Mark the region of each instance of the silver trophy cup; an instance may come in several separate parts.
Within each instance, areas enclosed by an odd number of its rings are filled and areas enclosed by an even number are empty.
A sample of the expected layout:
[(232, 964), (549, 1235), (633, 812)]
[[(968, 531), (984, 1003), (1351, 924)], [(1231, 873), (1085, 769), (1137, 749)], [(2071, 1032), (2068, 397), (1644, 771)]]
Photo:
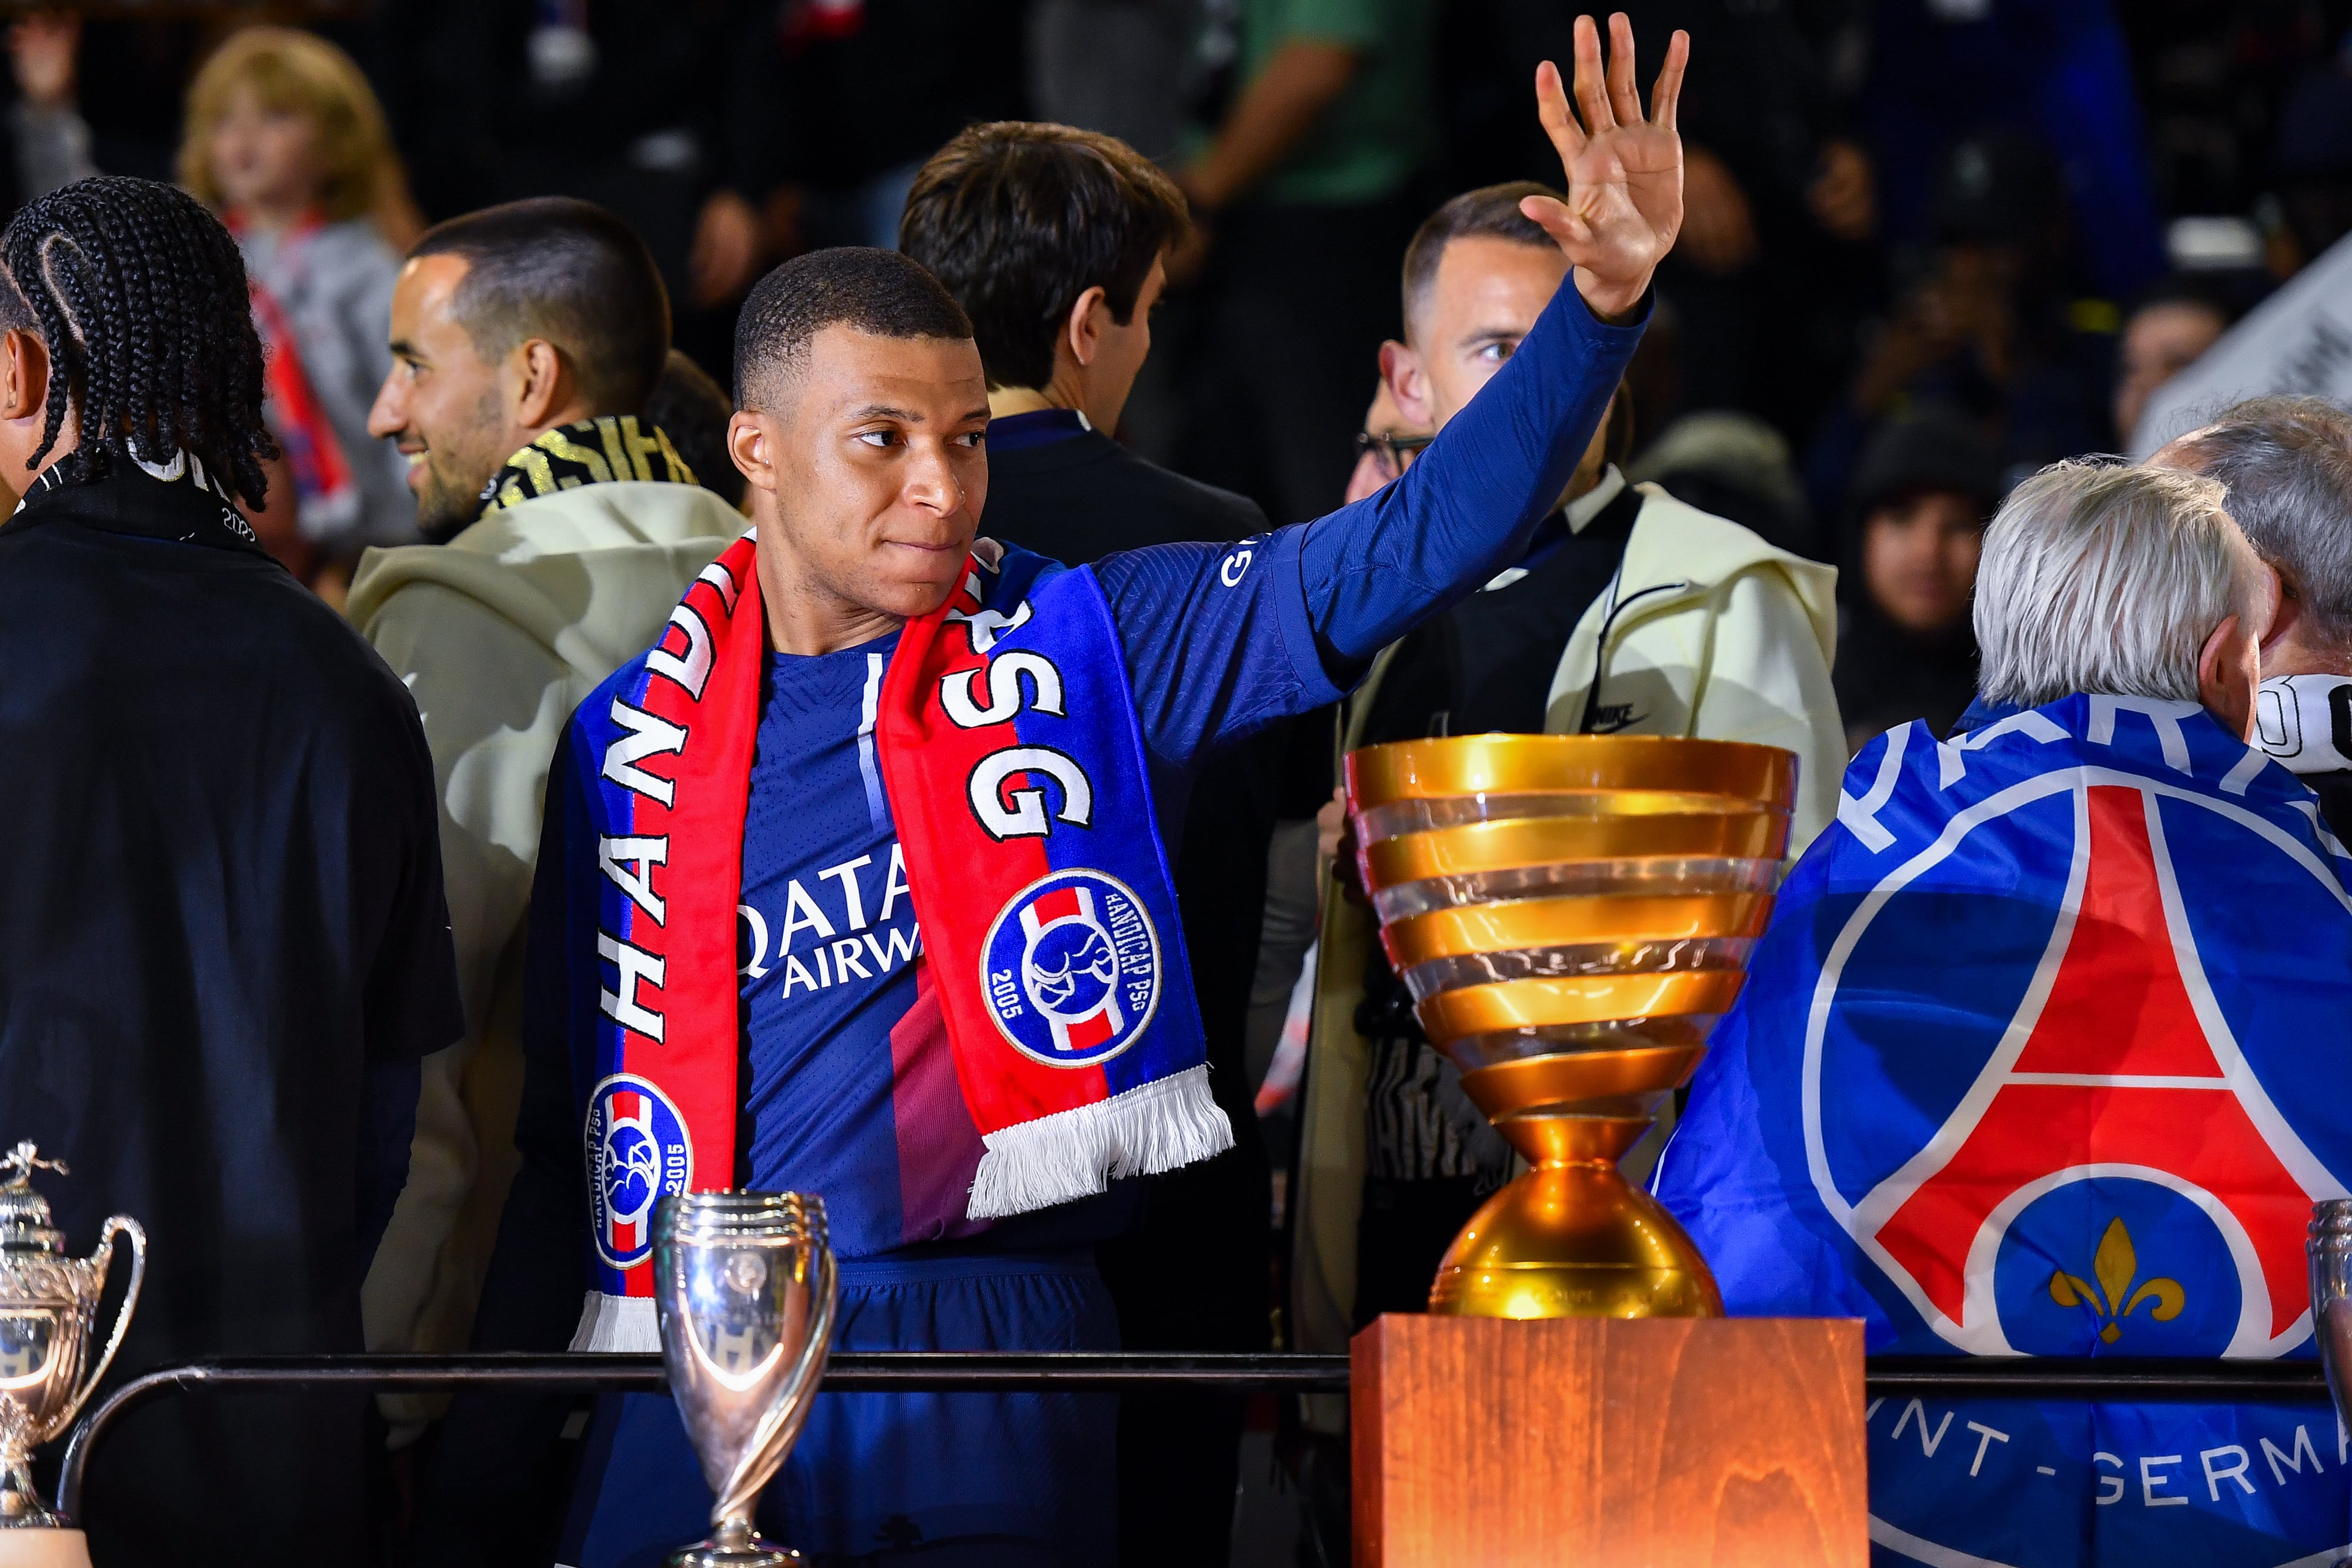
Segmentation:
[[(63, 1235), (52, 1227), (50, 1207), (29, 1185), (37, 1167), (67, 1174), (63, 1162), (38, 1160), (34, 1144), (24, 1141), (0, 1158), (0, 1531), (18, 1528), (58, 1528), (66, 1522), (42, 1504), (29, 1476), (32, 1450), (66, 1428), (105, 1374), (135, 1308), (143, 1277), (145, 1236), (138, 1223), (121, 1215), (107, 1219), (99, 1249), (86, 1260), (65, 1255)], [(98, 1308), (118, 1234), (130, 1237), (133, 1254), (131, 1279), (104, 1351), (83, 1376)]]
[[(2307, 1239), (2313, 1324), (2332, 1398), (2340, 1419), (2352, 1423), (2352, 1199), (2332, 1199), (2315, 1203)], [(2338, 1559), (2335, 1568), (2347, 1568), (2352, 1557)]]
[(809, 1413), (828, 1353), (836, 1304), (836, 1280), (822, 1199), (796, 1193), (690, 1193), (661, 1198), (654, 1218), (654, 1291), (669, 1388), (715, 1497), (710, 1539), (671, 1556), (672, 1568), (759, 1568), (803, 1562), (798, 1552), (772, 1546), (754, 1532), (753, 1516), (761, 1490), (782, 1465)]

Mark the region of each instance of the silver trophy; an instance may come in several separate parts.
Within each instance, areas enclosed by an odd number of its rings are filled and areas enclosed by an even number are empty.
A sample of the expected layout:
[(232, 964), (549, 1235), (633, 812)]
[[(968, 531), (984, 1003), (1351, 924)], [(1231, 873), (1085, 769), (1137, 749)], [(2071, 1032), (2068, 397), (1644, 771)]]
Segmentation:
[[(2334, 1404), (2341, 1420), (2352, 1422), (2352, 1199), (2330, 1199), (2315, 1203), (2307, 1240), (2313, 1326)], [(2339, 1559), (2334, 1568), (2347, 1568), (2352, 1557)]]
[(662, 1349), (671, 1392), (715, 1497), (711, 1538), (670, 1557), (671, 1568), (760, 1568), (803, 1562), (798, 1552), (772, 1546), (756, 1534), (752, 1520), (761, 1492), (783, 1462), (811, 1408), (826, 1360), (835, 1312), (836, 1280), (822, 1199), (794, 1193), (689, 1193), (661, 1198), (653, 1220), (655, 1293)]
[(2313, 1324), (2330, 1390), (2339, 1414), (2352, 1423), (2352, 1199), (2332, 1199), (2316, 1203), (2307, 1236)]
[[(121, 1215), (106, 1219), (99, 1249), (86, 1260), (65, 1256), (63, 1235), (52, 1227), (49, 1205), (28, 1185), (36, 1168), (68, 1174), (63, 1162), (38, 1160), (34, 1143), (21, 1142), (0, 1161), (0, 1528), (59, 1528), (66, 1522), (42, 1504), (28, 1472), (33, 1450), (68, 1427), (110, 1364), (135, 1307), (143, 1278), (145, 1237), (140, 1224)], [(117, 1234), (129, 1236), (133, 1254), (131, 1280), (104, 1351), (84, 1379), (82, 1373)]]

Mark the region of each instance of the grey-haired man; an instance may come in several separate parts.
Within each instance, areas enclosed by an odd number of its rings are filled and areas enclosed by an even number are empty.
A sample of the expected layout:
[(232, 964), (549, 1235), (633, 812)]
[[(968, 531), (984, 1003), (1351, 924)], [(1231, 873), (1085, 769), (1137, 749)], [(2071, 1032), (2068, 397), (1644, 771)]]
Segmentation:
[(2326, 821), (2338, 836), (2352, 841), (2352, 414), (2317, 397), (2278, 395), (2248, 400), (2225, 410), (2217, 420), (2168, 444), (2151, 457), (2152, 465), (2200, 473), (2226, 486), (2227, 509), (2280, 579), (2280, 608), (2261, 652), (2262, 685), (2257, 713), (2257, 742), (2318, 794)]

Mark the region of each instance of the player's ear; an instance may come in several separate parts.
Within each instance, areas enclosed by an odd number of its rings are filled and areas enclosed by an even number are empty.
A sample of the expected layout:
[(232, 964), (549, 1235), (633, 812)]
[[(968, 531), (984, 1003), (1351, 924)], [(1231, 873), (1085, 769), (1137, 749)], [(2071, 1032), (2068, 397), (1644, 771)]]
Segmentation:
[(2248, 745), (2253, 744), (2256, 703), (2260, 682), (2259, 644), (2254, 633), (2242, 626), (2240, 617), (2233, 612), (2213, 630), (2199, 652), (2198, 673), (2200, 703), (2216, 720)]
[(755, 410), (739, 410), (731, 415), (727, 431), (727, 445), (730, 458), (751, 487), (772, 494), (781, 486), (775, 461), (776, 443), (771, 417)]
[(1390, 340), (1381, 344), (1379, 359), (1381, 376), (1398, 410), (1409, 427), (1426, 430), (1434, 427), (1435, 421), (1425, 369), (1417, 351), (1403, 341)]
[(1080, 368), (1090, 366), (1099, 350), (1102, 334), (1109, 314), (1107, 303), (1107, 292), (1101, 286), (1094, 286), (1083, 292), (1073, 304), (1066, 324), (1065, 346)]
[(48, 388), (49, 360), (41, 340), (23, 329), (11, 329), (0, 335), (0, 418), (15, 420), (38, 416), (45, 412)]

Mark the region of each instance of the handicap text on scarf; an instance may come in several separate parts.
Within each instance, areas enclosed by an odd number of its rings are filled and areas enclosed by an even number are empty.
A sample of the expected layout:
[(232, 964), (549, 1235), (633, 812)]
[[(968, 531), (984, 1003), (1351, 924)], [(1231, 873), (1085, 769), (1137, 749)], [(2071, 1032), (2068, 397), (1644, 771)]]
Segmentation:
[[(1010, 1216), (1102, 1192), (1110, 1177), (1166, 1171), (1231, 1147), (1233, 1130), (1210, 1094), (1202, 1039), (1118, 632), (1094, 575), (981, 540), (951, 600), (905, 627), (879, 688), (874, 731), (884, 792), (898, 834), (931, 990), (938, 1020), (911, 1049), (950, 1052), (964, 1108), (984, 1144), (966, 1208), (972, 1220)], [(598, 1009), (572, 1041), (589, 1176), (598, 1291), (608, 1308), (651, 1295), (650, 1226), (660, 1196), (735, 1185), (740, 1065), (737, 937), (742, 840), (767, 643), (752, 538), (746, 535), (694, 581), (640, 669), (609, 688), (609, 713), (574, 721), (602, 756), (589, 809), (598, 849)], [(583, 1335), (609, 1349), (614, 1335), (583, 1322)], [(900, 1127), (900, 1143), (922, 1140), (926, 1129)]]
[[(2345, 1195), (2352, 1172), (2352, 915), (2346, 857), (2304, 785), (2192, 704), (2074, 695), (1942, 742), (1915, 721), (1868, 743), (1845, 775), (1839, 817), (1791, 872), (1739, 1001), (1717, 1030), (1655, 1185), (1710, 1261), (1733, 1314), (1858, 1316), (1873, 1354), (2072, 1357), (2310, 1358), (2315, 1353), (2304, 1248), (2314, 1201)], [(2352, 1537), (2352, 1449), (2328, 1405), (2035, 1403), (1892, 1396), (1866, 1406), (1873, 1562), (2048, 1568), (2193, 1563), (2210, 1568), (2331, 1563)]]

